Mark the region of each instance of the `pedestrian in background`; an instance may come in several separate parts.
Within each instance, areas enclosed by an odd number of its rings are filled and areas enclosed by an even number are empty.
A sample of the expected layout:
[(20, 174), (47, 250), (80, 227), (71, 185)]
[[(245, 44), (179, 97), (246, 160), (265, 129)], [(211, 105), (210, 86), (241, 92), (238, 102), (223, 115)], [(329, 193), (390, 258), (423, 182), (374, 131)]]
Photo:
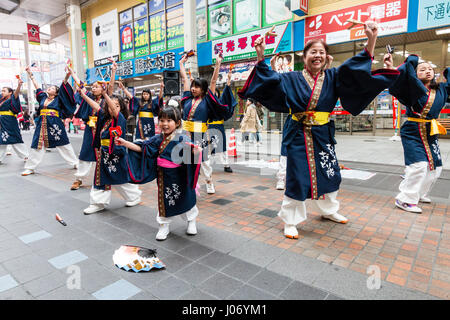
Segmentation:
[(248, 137), (248, 141), (256, 144), (257, 120), (257, 113), (254, 99), (248, 98), (246, 104), (246, 109), (245, 114), (240, 126), (240, 131), (241, 129), (242, 134)]

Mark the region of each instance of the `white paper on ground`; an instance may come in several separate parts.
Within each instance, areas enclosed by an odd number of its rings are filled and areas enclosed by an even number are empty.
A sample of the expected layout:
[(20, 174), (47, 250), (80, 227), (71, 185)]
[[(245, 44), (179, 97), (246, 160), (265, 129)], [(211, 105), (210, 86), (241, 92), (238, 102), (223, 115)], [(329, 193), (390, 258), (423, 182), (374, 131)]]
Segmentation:
[(371, 178), (377, 174), (375, 173), (370, 172), (366, 171), (356, 170), (350, 169), (352, 170), (340, 170), (341, 176), (343, 178), (350, 179), (367, 180)]

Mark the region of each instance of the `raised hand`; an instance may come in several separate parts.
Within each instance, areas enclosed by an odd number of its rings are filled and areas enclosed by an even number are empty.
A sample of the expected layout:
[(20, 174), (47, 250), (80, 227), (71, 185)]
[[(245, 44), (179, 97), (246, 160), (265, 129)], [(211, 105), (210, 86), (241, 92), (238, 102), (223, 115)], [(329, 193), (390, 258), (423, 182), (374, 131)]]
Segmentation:
[(188, 59), (187, 54), (184, 54), (182, 58), (180, 60), (180, 64), (184, 64)]
[(265, 40), (265, 36), (260, 36), (255, 42), (255, 50), (257, 54), (258, 60), (259, 61), (263, 59), (266, 46)]
[(372, 21), (366, 21), (364, 24), (364, 31), (366, 35), (369, 40), (374, 38), (377, 37), (378, 33), (378, 26), (376, 22)]
[(328, 55), (327, 54), (326, 60), (325, 69), (327, 69), (331, 68), (331, 64), (332, 64), (334, 58), (332, 57), (334, 56)]
[(383, 58), (383, 61), (386, 66), (386, 68), (390, 69), (394, 69), (393, 64), (393, 58), (391, 54), (387, 53), (386, 53)]

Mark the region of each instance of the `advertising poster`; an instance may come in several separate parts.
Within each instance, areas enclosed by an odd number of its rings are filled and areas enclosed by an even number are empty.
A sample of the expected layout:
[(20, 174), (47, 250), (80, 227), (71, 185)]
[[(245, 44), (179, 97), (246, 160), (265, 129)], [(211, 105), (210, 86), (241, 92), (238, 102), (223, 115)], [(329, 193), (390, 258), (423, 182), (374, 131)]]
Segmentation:
[(164, 51), (166, 49), (165, 38), (165, 32), (166, 28), (165, 23), (165, 16), (164, 12), (160, 12), (150, 16), (150, 52), (153, 53)]
[(142, 4), (137, 6), (133, 8), (134, 18), (136, 20), (142, 17), (146, 17), (148, 13), (147, 8), (147, 4), (145, 3)]
[(183, 11), (183, 4), (167, 9), (167, 50), (169, 50), (180, 47), (184, 47), (184, 34)]
[(347, 22), (348, 19), (355, 19), (364, 22), (370, 20), (378, 21), (378, 36), (383, 36), (406, 32), (408, 24), (408, 0), (389, 1), (382, 0), (357, 6), (308, 17), (305, 20), (305, 44), (312, 39), (323, 39), (328, 44), (332, 44), (353, 41), (351, 40), (366, 39), (363, 26), (356, 26), (350, 29), (351, 23)]
[(232, 23), (231, 12), (232, 10), (231, 5), (231, 1), (224, 1), (217, 4), (211, 5), (209, 7), (209, 33), (210, 39), (226, 36), (231, 34), (231, 27)]
[(149, 37), (148, 22), (147, 17), (145, 17), (141, 19), (134, 22), (134, 41), (135, 53), (135, 57), (139, 57), (147, 55), (150, 53), (149, 48)]
[(277, 72), (280, 73), (285, 73), (289, 72), (294, 71), (294, 54), (279, 54), (275, 59), (275, 67)]
[(28, 40), (30, 44), (36, 45), (40, 45), (40, 33), (39, 26), (37, 25), (31, 24), (27, 24)]
[(292, 0), (265, 0), (264, 3), (263, 21), (263, 25), (266, 26), (281, 22), (287, 21), (292, 19), (293, 15), (290, 9), (291, 3)]
[(116, 9), (115, 9), (93, 19), (92, 20), (92, 29), (93, 47), (94, 65), (98, 66), (110, 63), (107, 58), (112, 58), (116, 61), (118, 61), (120, 49), (119, 48), (119, 37), (118, 33), (119, 29), (118, 22), (118, 14)]
[(207, 39), (207, 17), (205, 8), (200, 10), (197, 10), (196, 16), (197, 32), (197, 41), (200, 42), (205, 42)]
[(133, 30), (131, 22), (126, 24), (121, 26), (120, 29), (121, 52), (121, 60), (124, 60), (134, 58), (133, 43)]
[(450, 0), (419, 0), (418, 17), (417, 29), (425, 29), (439, 27), (443, 26), (450, 25)]
[[(82, 49), (83, 61), (84, 67), (87, 69), (89, 67), (88, 58), (87, 38), (86, 27), (86, 22), (83, 22), (81, 26), (82, 28), (82, 37), (81, 35), (82, 41)], [(55, 60), (50, 60), (53, 61)]]
[(127, 23), (131, 22), (132, 20), (132, 9), (130, 9), (125, 11), (124, 11), (119, 14), (119, 20), (121, 25)]
[(152, 14), (159, 11), (164, 9), (164, 0), (151, 0), (153, 1), (149, 1), (149, 13)]
[(235, 0), (234, 3), (234, 33), (238, 33), (253, 30), (259, 28), (260, 22), (260, 0)]

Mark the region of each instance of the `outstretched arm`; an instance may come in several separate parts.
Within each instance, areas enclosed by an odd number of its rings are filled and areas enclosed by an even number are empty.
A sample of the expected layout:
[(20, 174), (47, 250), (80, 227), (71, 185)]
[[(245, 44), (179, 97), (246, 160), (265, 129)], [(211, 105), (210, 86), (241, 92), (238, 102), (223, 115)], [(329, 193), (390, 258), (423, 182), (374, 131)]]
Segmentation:
[(213, 75), (211, 81), (210, 85), (210, 89), (214, 94), (216, 87), (216, 85), (220, 70), (220, 66), (223, 59), (220, 55), (216, 58), (216, 62)]
[(28, 74), (36, 90), (40, 87), (39, 86), (36, 81), (30, 69), (30, 67), (26, 67), (25, 70)]
[(114, 141), (116, 145), (125, 147), (130, 150), (138, 152), (142, 152), (142, 148), (140, 146), (126, 140), (120, 137), (117, 137)]
[(133, 96), (127, 89), (122, 82), (122, 81), (119, 80), (118, 83), (120, 89), (124, 91), (125, 95), (130, 99), (134, 98), (133, 97)]
[(117, 69), (117, 63), (115, 61), (111, 61), (114, 63), (112, 63), (111, 72), (111, 76), (108, 88), (108, 92), (106, 92), (110, 95), (112, 95), (114, 91), (115, 77), (115, 76)]
[(23, 80), (19, 78), (18, 81), (18, 85), (14, 93), (14, 96), (17, 100), (18, 98), (20, 93), (21, 87), (23, 83)]
[(101, 109), (101, 106), (95, 101), (88, 96), (86, 95), (85, 91), (86, 89), (83, 90), (79, 88), (77, 88), (77, 90), (82, 98), (83, 98), (94, 111), (97, 112)]
[(187, 55), (185, 54), (182, 58), (179, 63), (180, 65), (180, 75), (183, 82), (184, 91), (190, 91), (190, 85), (189, 80), (187, 76), (186, 71), (184, 64), (187, 60)]
[(367, 45), (366, 48), (372, 57), (374, 56), (374, 52), (378, 33), (378, 24), (372, 21), (368, 21), (364, 23), (364, 27), (365, 29), (364, 31), (368, 39)]
[(117, 119), (118, 116), (120, 112), (120, 108), (116, 108), (116, 104), (115, 103), (104, 90), (103, 92), (103, 97), (104, 97), (111, 115), (115, 118)]
[[(78, 87), (79, 86), (81, 85), (81, 81), (75, 71), (68, 65), (67, 67), (68, 71), (74, 80)], [(83, 87), (81, 90), (86, 94), (87, 94), (87, 92), (86, 88)]]

